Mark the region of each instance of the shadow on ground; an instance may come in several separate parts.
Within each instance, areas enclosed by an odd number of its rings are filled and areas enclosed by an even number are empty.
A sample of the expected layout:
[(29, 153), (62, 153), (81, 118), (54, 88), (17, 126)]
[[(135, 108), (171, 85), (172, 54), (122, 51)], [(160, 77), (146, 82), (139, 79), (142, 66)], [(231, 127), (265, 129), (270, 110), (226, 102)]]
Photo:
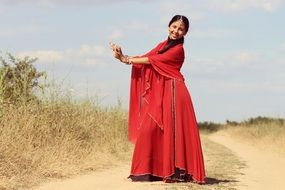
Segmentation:
[(234, 183), (239, 182), (239, 181), (231, 179), (227, 180), (229, 179), (219, 179), (208, 177), (204, 180), (206, 181), (206, 185), (211, 185), (223, 183)]

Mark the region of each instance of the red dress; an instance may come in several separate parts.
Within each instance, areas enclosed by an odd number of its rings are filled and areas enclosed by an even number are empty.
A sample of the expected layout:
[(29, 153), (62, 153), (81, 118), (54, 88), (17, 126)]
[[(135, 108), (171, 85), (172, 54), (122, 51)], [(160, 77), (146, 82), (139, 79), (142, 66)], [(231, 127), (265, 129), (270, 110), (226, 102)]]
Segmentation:
[(190, 95), (185, 85), (183, 76), (180, 72), (184, 59), (184, 51), (183, 44), (179, 44), (173, 47), (161, 54), (157, 53), (166, 45), (167, 40), (158, 45), (148, 53), (142, 56), (147, 56), (151, 64), (137, 64), (132, 66), (132, 72), (130, 94), (129, 125), (129, 138), (135, 145), (130, 176), (135, 182), (137, 177), (141, 177), (146, 176), (167, 181), (167, 179), (181, 180), (177, 175), (187, 178), (199, 183), (204, 183), (205, 173), (203, 156), (198, 128), (194, 111)]

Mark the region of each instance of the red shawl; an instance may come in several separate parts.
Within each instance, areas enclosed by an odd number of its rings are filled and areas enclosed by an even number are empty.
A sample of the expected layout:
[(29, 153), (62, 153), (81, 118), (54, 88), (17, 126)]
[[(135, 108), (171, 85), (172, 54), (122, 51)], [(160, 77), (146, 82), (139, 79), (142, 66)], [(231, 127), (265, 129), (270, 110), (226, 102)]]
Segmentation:
[(152, 118), (163, 131), (163, 119), (162, 105), (164, 82), (161, 78), (162, 76), (178, 80), (185, 81), (181, 73), (180, 74), (180, 69), (183, 63), (184, 59), (184, 53), (183, 44), (179, 44), (171, 48), (162, 54), (158, 54), (158, 51), (162, 49), (166, 44), (167, 40), (157, 45), (157, 46), (149, 52), (141, 57), (148, 57), (151, 64), (141, 64), (133, 65), (132, 68), (130, 91), (129, 118), (129, 141), (135, 142), (139, 132), (140, 126), (144, 118), (144, 117), (148, 116)]

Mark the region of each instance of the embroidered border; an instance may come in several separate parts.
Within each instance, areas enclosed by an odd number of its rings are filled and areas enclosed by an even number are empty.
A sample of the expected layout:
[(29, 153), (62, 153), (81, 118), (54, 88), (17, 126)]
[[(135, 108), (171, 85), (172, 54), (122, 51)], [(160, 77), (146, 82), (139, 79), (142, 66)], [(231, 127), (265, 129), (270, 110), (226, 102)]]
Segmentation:
[(175, 106), (176, 108), (175, 95), (175, 81), (176, 80), (172, 79), (172, 114), (173, 120), (174, 136), (174, 165), (176, 168), (176, 113)]

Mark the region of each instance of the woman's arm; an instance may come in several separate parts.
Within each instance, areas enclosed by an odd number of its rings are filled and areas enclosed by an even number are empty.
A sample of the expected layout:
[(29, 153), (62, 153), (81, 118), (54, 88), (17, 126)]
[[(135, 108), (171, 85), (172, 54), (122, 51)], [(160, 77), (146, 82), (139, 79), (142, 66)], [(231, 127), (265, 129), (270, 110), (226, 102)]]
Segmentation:
[(135, 57), (123, 56), (123, 58), (121, 58), (121, 62), (128, 64), (150, 64), (148, 57)]
[(116, 45), (117, 44), (110, 43), (111, 49), (113, 50), (113, 54), (115, 58), (119, 59), (122, 63), (129, 64), (150, 64), (148, 57), (129, 56), (123, 54), (120, 46)]

